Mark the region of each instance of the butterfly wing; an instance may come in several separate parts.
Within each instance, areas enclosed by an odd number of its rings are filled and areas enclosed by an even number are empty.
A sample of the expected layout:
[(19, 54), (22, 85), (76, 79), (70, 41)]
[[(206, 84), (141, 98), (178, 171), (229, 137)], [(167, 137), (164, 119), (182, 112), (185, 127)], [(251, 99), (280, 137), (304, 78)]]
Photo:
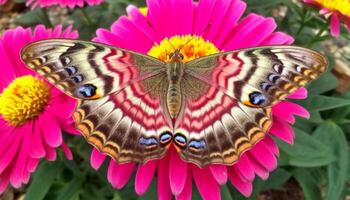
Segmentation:
[(228, 95), (236, 99), (245, 105), (252, 107), (265, 107), (272, 106), (283, 99), (288, 95), (316, 78), (325, 71), (328, 64), (326, 58), (318, 52), (305, 48), (293, 46), (273, 46), (265, 47), (253, 48), (218, 54), (194, 60), (188, 63), (186, 71), (189, 74), (219, 88)]
[(101, 151), (107, 153), (120, 163), (132, 161), (143, 163), (149, 160), (162, 157), (173, 138), (167, 122), (162, 113), (159, 94), (164, 91), (166, 84), (165, 63), (151, 57), (133, 52), (96, 43), (82, 41), (57, 39), (36, 42), (29, 45), (22, 50), (22, 59), (28, 66), (40, 74), (58, 88), (73, 97), (80, 99), (74, 115), (74, 119), (77, 127), (89, 142)]
[(81, 99), (97, 99), (119, 90), (131, 83), (137, 81), (142, 80), (160, 73), (165, 70), (164, 63), (159, 60), (152, 57), (121, 49), (116, 48), (101, 44), (83, 41), (62, 39), (51, 39), (32, 43), (25, 47), (21, 53), (23, 61), (32, 69), (40, 74), (57, 87), (71, 96)]
[(231, 165), (236, 162), (242, 153), (264, 138), (272, 123), (271, 111), (270, 107), (282, 100), (291, 93), (317, 77), (326, 70), (327, 62), (322, 55), (314, 51), (304, 48), (288, 46), (276, 46), (274, 47), (262, 47), (223, 53), (197, 59), (186, 64), (184, 79), (182, 87), (186, 96), (187, 102), (183, 117), (181, 118), (175, 131), (174, 140), (177, 149), (183, 159), (201, 166), (212, 163)]

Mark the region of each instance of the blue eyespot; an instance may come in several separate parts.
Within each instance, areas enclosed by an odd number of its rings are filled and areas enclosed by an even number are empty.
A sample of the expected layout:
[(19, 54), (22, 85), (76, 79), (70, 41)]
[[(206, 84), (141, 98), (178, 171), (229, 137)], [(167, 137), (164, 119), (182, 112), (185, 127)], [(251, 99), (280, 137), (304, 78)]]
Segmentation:
[(91, 84), (88, 84), (84, 85), (80, 87), (79, 88), (78, 90), (79, 94), (80, 94), (84, 97), (91, 97), (95, 95), (96, 93), (96, 88), (97, 90), (96, 86), (95, 86)]
[(162, 143), (166, 143), (171, 140), (172, 136), (172, 134), (168, 131), (163, 133), (162, 133), (160, 137), (160, 142)]
[(79, 83), (83, 81), (84, 79), (83, 75), (79, 74), (80, 75), (77, 75), (71, 78), (74, 80), (74, 82)]
[(65, 70), (68, 74), (70, 76), (76, 73), (77, 73), (77, 68), (74, 66), (69, 66), (63, 69), (65, 69)]
[(204, 140), (203, 139), (201, 140), (192, 140), (190, 141), (188, 146), (196, 149), (204, 149), (206, 145)]
[(281, 77), (275, 74), (272, 73), (268, 75), (268, 79), (270, 82), (274, 83)]
[(181, 134), (176, 134), (174, 138), (177, 143), (181, 145), (185, 145), (187, 141), (186, 137)]
[(249, 96), (250, 102), (254, 105), (259, 105), (263, 104), (266, 100), (266, 97), (261, 93), (256, 91), (249, 94)]
[(140, 137), (139, 142), (139, 144), (143, 145), (148, 146), (156, 145), (158, 143), (156, 139), (157, 138), (150, 137), (152, 138), (148, 138)]
[(264, 91), (268, 91), (272, 86), (272, 85), (266, 82), (262, 82), (260, 85), (261, 87)]

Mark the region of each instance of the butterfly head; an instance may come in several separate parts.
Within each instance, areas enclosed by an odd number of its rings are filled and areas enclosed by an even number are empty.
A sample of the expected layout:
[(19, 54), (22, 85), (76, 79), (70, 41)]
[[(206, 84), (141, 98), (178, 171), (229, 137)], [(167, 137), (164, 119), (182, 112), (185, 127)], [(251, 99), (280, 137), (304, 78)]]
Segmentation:
[(180, 51), (180, 49), (175, 50), (174, 52), (169, 54), (169, 58), (171, 62), (182, 62), (184, 58), (184, 56)]

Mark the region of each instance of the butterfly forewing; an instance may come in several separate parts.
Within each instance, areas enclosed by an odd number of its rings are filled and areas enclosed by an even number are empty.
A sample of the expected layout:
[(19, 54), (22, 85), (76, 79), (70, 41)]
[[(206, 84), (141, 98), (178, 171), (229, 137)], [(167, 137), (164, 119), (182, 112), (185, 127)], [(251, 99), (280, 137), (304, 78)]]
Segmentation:
[(96, 43), (82, 41), (72, 40), (52, 39), (54, 40), (45, 40), (33, 43), (25, 47), (22, 51), (22, 59), (28, 66), (46, 78), (50, 82), (73, 97), (81, 99), (97, 99), (119, 90), (126, 86), (132, 82), (138, 81), (162, 72), (165, 70), (165, 63), (151, 57), (133, 52)]
[(268, 107), (273, 105), (282, 100), (294, 91), (320, 76), (326, 69), (327, 65), (327, 61), (324, 56), (319, 53), (312, 50), (300, 47), (290, 46), (272, 46), (270, 47), (262, 47), (239, 50), (231, 52), (220, 53), (215, 55), (197, 59), (186, 64), (186, 72), (200, 80), (205, 80), (208, 84), (213, 85), (235, 99), (248, 106), (255, 107)]

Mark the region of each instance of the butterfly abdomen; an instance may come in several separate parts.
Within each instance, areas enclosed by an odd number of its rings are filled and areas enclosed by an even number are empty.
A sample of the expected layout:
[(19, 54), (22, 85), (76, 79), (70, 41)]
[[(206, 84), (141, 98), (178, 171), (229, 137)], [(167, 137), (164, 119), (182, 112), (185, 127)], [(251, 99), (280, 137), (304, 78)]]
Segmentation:
[(181, 88), (179, 83), (169, 83), (168, 89), (167, 92), (167, 104), (168, 110), (170, 115), (173, 119), (177, 117), (178, 113), (180, 112), (181, 106)]

